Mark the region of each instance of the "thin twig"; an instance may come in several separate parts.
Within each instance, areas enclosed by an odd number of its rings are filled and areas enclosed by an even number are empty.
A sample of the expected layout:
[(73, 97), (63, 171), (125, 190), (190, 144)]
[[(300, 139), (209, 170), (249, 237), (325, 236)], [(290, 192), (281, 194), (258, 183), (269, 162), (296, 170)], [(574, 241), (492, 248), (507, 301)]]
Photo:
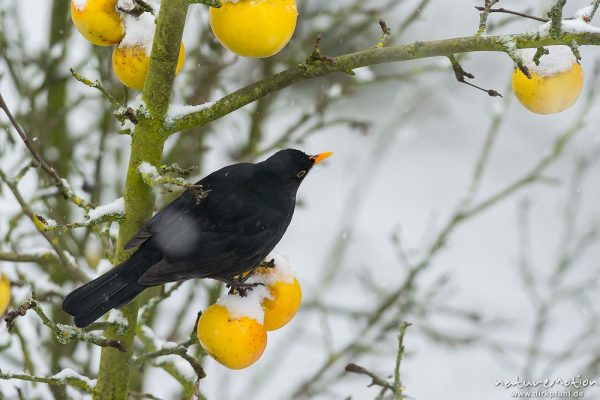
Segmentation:
[(127, 107), (122, 104), (97, 80), (93, 81), (76, 72), (71, 67), (70, 71), (73, 77), (78, 81), (89, 87), (96, 89), (111, 103), (114, 111), (113, 112), (116, 118), (124, 125), (126, 118), (134, 124), (138, 124), (139, 120), (134, 111), (131, 107)]
[[(416, 21), (423, 10), (432, 0), (421, 0), (421, 2), (414, 7), (412, 12), (402, 21), (398, 29), (397, 36), (402, 36), (407, 29)], [(395, 3), (400, 3), (396, 1)]]
[(486, 30), (487, 26), (487, 20), (489, 15), (491, 11), (492, 6), (498, 2), (500, 0), (485, 0), (485, 4), (482, 10), (481, 9), (479, 27), (477, 32), (477, 36), (480, 36), (484, 34)]
[(555, 0), (553, 5), (547, 14), (551, 21), (550, 31), (549, 32), (551, 37), (557, 38), (561, 36), (562, 30), (562, 19), (563, 9), (566, 4), (566, 0)]
[(474, 75), (465, 71), (462, 67), (457, 59), (454, 55), (452, 55), (447, 57), (450, 61), (457, 80), (459, 82), (475, 88), (486, 93), (487, 94), (492, 97), (503, 97), (500, 93), (495, 90), (491, 89), (485, 89), (481, 87), (471, 83), (465, 80), (465, 78), (474, 79)]
[(588, 21), (586, 22), (591, 22), (591, 21), (595, 15), (600, 5), (600, 0), (593, 0), (591, 6), (592, 4), (592, 9), (590, 13), (587, 17), (588, 17)]
[(83, 282), (88, 281), (89, 277), (85, 274), (59, 246), (51, 235), (46, 229), (46, 225), (41, 222), (39, 217), (31, 208), (27, 201), (23, 197), (17, 186), (17, 183), (9, 178), (4, 171), (0, 167), (0, 178), (8, 187), (21, 207), (23, 212), (31, 221), (39, 232), (50, 245), (52, 247), (60, 261), (60, 265), (73, 277)]
[(395, 396), (397, 400), (403, 400), (403, 388), (400, 377), (400, 369), (402, 360), (405, 350), (404, 341), (404, 337), (407, 329), (411, 324), (407, 322), (403, 322), (400, 327), (400, 332), (398, 338), (398, 348), (395, 367), (394, 374), (394, 390)]
[(379, 24), (381, 28), (382, 32), (382, 34), (380, 40), (374, 47), (377, 48), (386, 47), (389, 42), (391, 38), (391, 30), (383, 19), (379, 19)]
[[(493, 8), (489, 10), (489, 13), (503, 13), (510, 14), (539, 21), (542, 22), (548, 22), (549, 20), (550, 19), (531, 15), (528, 14), (515, 11), (504, 8)], [(486, 7), (476, 6), (475, 7), (476, 9), (480, 11), (484, 11)]]
[(26, 373), (21, 373), (9, 371), (2, 371), (0, 368), (0, 380), (10, 380), (12, 379), (25, 381), (43, 383), (51, 385), (61, 386), (70, 385), (76, 387), (89, 393), (93, 393), (94, 389), (94, 381), (88, 379), (84, 377), (70, 376), (63, 378), (34, 376)]
[(393, 392), (395, 391), (395, 387), (385, 380), (374, 373), (363, 367), (353, 363), (346, 364), (345, 371), (348, 372), (365, 375), (371, 378), (372, 382), (367, 386), (379, 386)]
[(187, 354), (188, 348), (192, 343), (191, 341), (186, 341), (174, 347), (165, 347), (133, 358), (133, 362), (138, 365), (143, 365), (152, 359), (169, 355), (176, 355), (186, 360), (196, 373), (198, 379), (203, 379), (206, 375), (200, 362), (193, 357)]
[(56, 186), (63, 195), (65, 199), (67, 199), (77, 206), (87, 211), (93, 207), (93, 206), (80, 197), (74, 194), (63, 178), (58, 173), (44, 158), (38, 151), (33, 144), (26, 133), (15, 118), (8, 107), (3, 97), (0, 92), (0, 107), (7, 116), (10, 122), (17, 132), (37, 163), (53, 180)]
[(41, 320), (43, 324), (52, 330), (56, 338), (60, 343), (65, 344), (75, 340), (82, 341), (102, 347), (110, 347), (125, 352), (126, 350), (122, 342), (115, 340), (105, 338), (85, 331), (70, 325), (58, 324), (54, 323), (44, 312), (34, 297), (27, 300), (18, 307), (16, 311), (10, 311), (4, 319), (9, 330), (10, 331), (14, 325), (14, 320), (20, 316), (24, 316), (29, 309), (33, 310)]

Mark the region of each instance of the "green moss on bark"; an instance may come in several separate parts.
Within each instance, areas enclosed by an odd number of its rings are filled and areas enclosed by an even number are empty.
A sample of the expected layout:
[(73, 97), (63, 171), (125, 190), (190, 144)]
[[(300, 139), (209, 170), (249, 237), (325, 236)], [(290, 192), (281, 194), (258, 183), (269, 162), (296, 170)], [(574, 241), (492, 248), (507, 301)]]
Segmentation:
[[(142, 97), (150, 112), (148, 117), (141, 120), (136, 127), (132, 143), (124, 194), (126, 215), (119, 229), (116, 259), (119, 262), (131, 255), (123, 250), (124, 245), (129, 241), (152, 215), (154, 197), (151, 188), (144, 183), (138, 172), (138, 166), (143, 161), (159, 166), (166, 137), (163, 130), (164, 118), (169, 106), (177, 61), (188, 5), (185, 0), (163, 0), (157, 22), (157, 27), (150, 59), (149, 69)], [(136, 329), (139, 300), (137, 299), (122, 309), (124, 316), (128, 320), (129, 328), (126, 334), (120, 335), (115, 331), (106, 332), (109, 338), (122, 341), (126, 347), (126, 353), (106, 348), (102, 350), (98, 381), (94, 395), (94, 400), (127, 400), (132, 367), (131, 358)]]

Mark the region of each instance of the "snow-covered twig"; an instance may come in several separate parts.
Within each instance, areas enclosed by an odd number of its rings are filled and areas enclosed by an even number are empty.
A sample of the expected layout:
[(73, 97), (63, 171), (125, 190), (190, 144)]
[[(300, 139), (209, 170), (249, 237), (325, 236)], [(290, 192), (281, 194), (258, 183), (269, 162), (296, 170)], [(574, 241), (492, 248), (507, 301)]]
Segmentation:
[(14, 325), (14, 321), (17, 317), (25, 315), (29, 309), (34, 311), (45, 325), (53, 331), (57, 340), (62, 344), (66, 344), (74, 340), (82, 341), (102, 347), (111, 347), (124, 352), (126, 350), (122, 342), (105, 338), (85, 331), (79, 328), (69, 325), (53, 323), (45, 313), (35, 298), (31, 298), (26, 301), (14, 311), (10, 311), (4, 319), (10, 331)]
[(180, 177), (173, 177), (161, 175), (156, 167), (149, 163), (144, 161), (138, 166), (138, 171), (141, 176), (144, 183), (151, 187), (162, 186), (165, 190), (169, 191), (169, 186), (171, 185), (185, 188), (193, 191), (196, 195), (198, 202), (207, 196), (209, 191), (204, 191), (201, 185), (193, 184), (186, 181)]
[(116, 221), (121, 219), (124, 217), (125, 211), (124, 199), (121, 197), (112, 202), (105, 205), (98, 206), (88, 212), (84, 226), (89, 226), (104, 222), (111, 221)]
[(34, 382), (44, 383), (52, 385), (60, 385), (58, 386), (71, 385), (92, 394), (96, 385), (96, 380), (81, 375), (71, 369), (67, 368), (56, 374), (50, 377), (41, 377), (19, 372), (4, 370), (0, 370), (0, 379), (5, 380), (13, 379)]

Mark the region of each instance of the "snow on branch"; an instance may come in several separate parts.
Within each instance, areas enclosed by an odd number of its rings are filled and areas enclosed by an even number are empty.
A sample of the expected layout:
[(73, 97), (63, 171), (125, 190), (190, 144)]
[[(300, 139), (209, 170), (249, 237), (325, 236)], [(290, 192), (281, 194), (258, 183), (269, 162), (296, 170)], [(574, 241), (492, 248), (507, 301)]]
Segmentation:
[(171, 191), (170, 186), (176, 186), (185, 188), (194, 192), (198, 202), (205, 198), (208, 194), (209, 191), (204, 191), (201, 185), (199, 185), (190, 183), (180, 177), (174, 177), (161, 175), (155, 166), (145, 161), (143, 161), (138, 167), (138, 171), (145, 184), (152, 187), (162, 186), (167, 191)]
[(89, 211), (86, 217), (85, 225), (88, 226), (94, 225), (102, 222), (119, 220), (124, 216), (125, 212), (125, 206), (123, 197), (121, 197), (108, 204), (99, 206)]
[(462, 53), (485, 51), (497, 51), (507, 53), (520, 68), (519, 58), (515, 57), (517, 49), (528, 48), (536, 48), (553, 45), (564, 45), (571, 46), (574, 42), (580, 45), (600, 45), (600, 31), (588, 24), (584, 26), (579, 22), (569, 22), (574, 20), (562, 20), (562, 24), (566, 26), (557, 37), (536, 31), (510, 35), (478, 35), (425, 42), (419, 41), (409, 44), (372, 48), (335, 57), (335, 62), (317, 62), (309, 64), (304, 63), (302, 67), (293, 67), (249, 85), (225, 96), (196, 112), (186, 114), (173, 119), (167, 127), (169, 134), (207, 124), (220, 118), (267, 95), (304, 81), (338, 72), (346, 73), (358, 68), (379, 64), (434, 57), (447, 57)]
[(54, 334), (57, 340), (62, 344), (67, 344), (74, 340), (82, 341), (102, 347), (111, 347), (124, 352), (126, 351), (125, 347), (121, 341), (109, 339), (92, 333), (87, 332), (79, 328), (69, 325), (55, 323), (46, 315), (36, 299), (32, 297), (19, 306), (16, 310), (8, 312), (4, 320), (9, 331), (14, 327), (15, 319), (26, 314), (28, 310), (33, 310), (41, 320), (43, 324), (49, 328)]
[(18, 372), (0, 369), (0, 379), (5, 380), (9, 380), (13, 379), (33, 382), (46, 383), (46, 384), (62, 386), (69, 385), (80, 389), (89, 393), (93, 393), (96, 385), (96, 379), (91, 379), (78, 373), (71, 369), (67, 368), (50, 377), (41, 377), (27, 374), (23, 372)]

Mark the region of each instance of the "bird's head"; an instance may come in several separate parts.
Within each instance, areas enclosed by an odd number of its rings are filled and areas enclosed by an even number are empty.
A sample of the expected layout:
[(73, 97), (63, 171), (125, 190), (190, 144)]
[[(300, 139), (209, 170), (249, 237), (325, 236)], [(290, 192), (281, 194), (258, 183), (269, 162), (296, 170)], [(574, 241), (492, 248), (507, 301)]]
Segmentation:
[(334, 154), (330, 152), (321, 153), (313, 156), (308, 155), (301, 151), (294, 149), (286, 149), (277, 152), (266, 160), (260, 163), (265, 172), (272, 176), (287, 186), (297, 188), (312, 168), (312, 167)]

